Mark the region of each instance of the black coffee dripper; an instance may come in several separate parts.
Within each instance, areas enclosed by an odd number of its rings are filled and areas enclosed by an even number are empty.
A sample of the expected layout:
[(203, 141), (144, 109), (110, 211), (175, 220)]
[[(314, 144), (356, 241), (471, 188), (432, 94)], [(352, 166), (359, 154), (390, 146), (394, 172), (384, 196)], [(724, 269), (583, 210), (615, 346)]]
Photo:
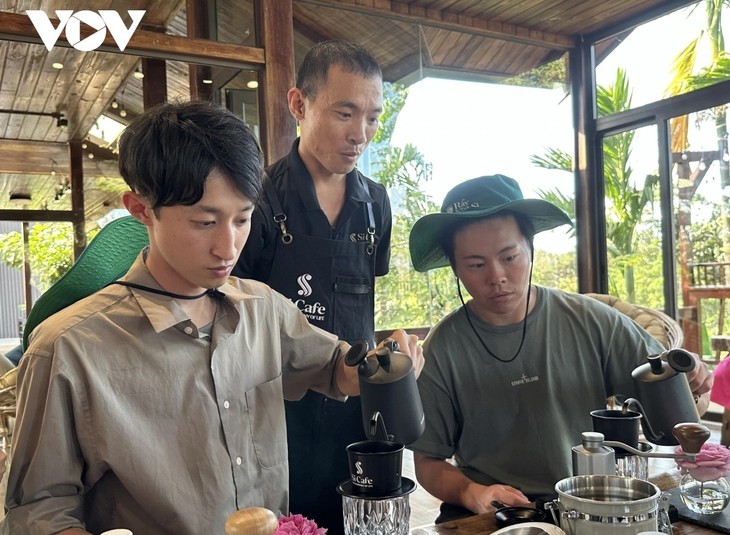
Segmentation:
[(344, 496), (357, 497), (365, 499), (384, 499), (403, 496), (415, 489), (415, 482), (401, 477), (402, 467), (402, 453), (405, 445), (414, 441), (421, 435), (426, 425), (420, 397), (416, 384), (413, 360), (406, 355), (398, 352), (398, 343), (388, 338), (371, 357), (367, 356), (368, 344), (364, 341), (352, 346), (345, 358), (346, 364), (358, 368), (363, 427), (368, 440), (351, 444), (347, 448), (351, 478), (339, 485), (338, 492)]

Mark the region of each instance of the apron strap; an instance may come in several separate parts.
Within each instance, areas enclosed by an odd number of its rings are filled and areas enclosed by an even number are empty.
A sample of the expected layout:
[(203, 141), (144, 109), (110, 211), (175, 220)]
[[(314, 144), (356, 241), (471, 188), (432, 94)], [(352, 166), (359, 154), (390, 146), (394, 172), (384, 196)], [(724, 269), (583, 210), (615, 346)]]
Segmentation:
[(375, 222), (373, 210), (372, 203), (366, 203), (368, 216), (368, 228), (367, 226), (368, 242), (367, 251), (368, 255), (372, 255), (375, 250)]
[(284, 244), (290, 244), (293, 240), (293, 236), (289, 234), (285, 224), (287, 217), (283, 210), (277, 194), (271, 180), (266, 172), (263, 172), (263, 179), (264, 191), (268, 201), (271, 206), (273, 214), (273, 220), (279, 227), (282, 234), (281, 239)]

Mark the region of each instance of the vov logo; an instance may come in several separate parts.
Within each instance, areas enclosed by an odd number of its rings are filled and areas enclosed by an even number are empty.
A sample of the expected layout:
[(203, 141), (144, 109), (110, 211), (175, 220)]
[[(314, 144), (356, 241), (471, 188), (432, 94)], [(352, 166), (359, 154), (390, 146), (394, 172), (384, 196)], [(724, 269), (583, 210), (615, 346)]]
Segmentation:
[[(27, 10), (26, 12), (48, 51), (52, 49), (65, 27), (66, 38), (74, 49), (86, 52), (94, 50), (103, 44), (108, 29), (120, 51), (123, 52), (146, 11), (142, 10), (127, 10), (132, 22), (129, 27), (127, 27), (118, 12), (113, 10), (101, 10), (97, 12), (86, 10), (74, 12), (70, 10), (56, 10), (56, 15), (59, 21), (58, 27), (54, 27), (46, 13), (40, 10)], [(82, 23), (96, 30), (96, 32), (81, 40), (81, 27)]]

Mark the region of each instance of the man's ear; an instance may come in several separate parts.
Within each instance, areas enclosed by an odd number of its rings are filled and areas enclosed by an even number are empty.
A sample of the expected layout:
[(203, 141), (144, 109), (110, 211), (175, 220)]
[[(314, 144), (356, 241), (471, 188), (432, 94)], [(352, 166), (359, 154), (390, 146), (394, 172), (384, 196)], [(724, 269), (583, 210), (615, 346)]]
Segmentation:
[(148, 227), (151, 223), (151, 219), (153, 216), (152, 209), (142, 196), (132, 191), (127, 191), (122, 194), (122, 200), (126, 208), (132, 216)]
[(287, 94), (288, 107), (293, 117), (298, 121), (304, 118), (305, 108), (305, 98), (300, 89), (294, 87), (289, 90)]

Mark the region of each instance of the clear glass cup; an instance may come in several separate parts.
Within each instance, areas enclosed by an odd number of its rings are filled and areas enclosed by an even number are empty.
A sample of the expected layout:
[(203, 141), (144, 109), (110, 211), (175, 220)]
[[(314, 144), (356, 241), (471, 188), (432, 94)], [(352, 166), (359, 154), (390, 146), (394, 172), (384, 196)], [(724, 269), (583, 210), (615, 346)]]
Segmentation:
[(410, 511), (409, 495), (399, 497), (379, 499), (366, 499), (347, 496), (343, 496), (344, 535), (408, 535)]
[(720, 512), (726, 508), (730, 502), (730, 486), (724, 477), (708, 481), (701, 481), (694, 478), (689, 472), (682, 476), (680, 483), (680, 494), (682, 501), (689, 510), (695, 513), (702, 514), (715, 514)]

